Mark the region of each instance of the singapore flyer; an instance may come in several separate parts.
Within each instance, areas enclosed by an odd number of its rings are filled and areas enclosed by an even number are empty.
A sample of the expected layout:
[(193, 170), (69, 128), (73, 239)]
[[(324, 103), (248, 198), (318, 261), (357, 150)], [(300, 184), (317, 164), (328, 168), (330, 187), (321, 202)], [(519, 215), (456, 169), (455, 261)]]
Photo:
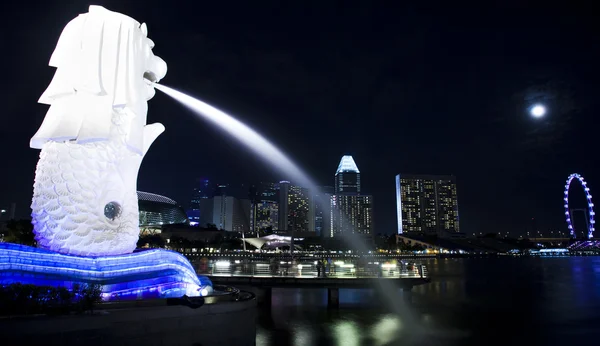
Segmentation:
[(569, 188), (573, 179), (577, 179), (581, 184), (585, 193), (587, 201), (588, 209), (587, 235), (588, 239), (593, 237), (595, 220), (595, 213), (593, 209), (594, 205), (592, 201), (592, 196), (589, 188), (583, 177), (579, 174), (573, 172), (568, 178), (566, 182), (564, 194), (564, 204), (566, 220), (567, 222), (569, 231), (572, 237), (576, 237), (575, 232), (571, 218), (571, 213), (569, 207)]

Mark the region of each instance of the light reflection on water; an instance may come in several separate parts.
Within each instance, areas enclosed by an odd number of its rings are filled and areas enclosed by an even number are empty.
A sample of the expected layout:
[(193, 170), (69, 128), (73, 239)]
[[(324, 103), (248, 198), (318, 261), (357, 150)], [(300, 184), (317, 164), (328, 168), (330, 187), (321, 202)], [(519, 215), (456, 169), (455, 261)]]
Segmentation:
[[(432, 283), (414, 288), (408, 311), (417, 325), (403, 326), (404, 317), (393, 312), (388, 303), (379, 299), (375, 289), (352, 289), (340, 290), (340, 310), (327, 310), (327, 292), (323, 289), (274, 289), (271, 309), (260, 307), (256, 345), (378, 345), (507, 345), (549, 345), (566, 344), (570, 346), (590, 343), (600, 336), (600, 257), (572, 257), (568, 258), (490, 258), (468, 259), (433, 259), (427, 263), (433, 276)], [(400, 289), (397, 294), (399, 302), (403, 300)]]

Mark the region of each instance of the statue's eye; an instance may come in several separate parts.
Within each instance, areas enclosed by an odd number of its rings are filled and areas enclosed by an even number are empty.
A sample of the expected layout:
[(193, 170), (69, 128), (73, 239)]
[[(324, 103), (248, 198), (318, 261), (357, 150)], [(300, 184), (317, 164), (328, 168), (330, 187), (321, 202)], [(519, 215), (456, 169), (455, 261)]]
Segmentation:
[(113, 221), (121, 215), (122, 207), (118, 203), (113, 201), (106, 204), (104, 208), (104, 213), (105, 217), (106, 217), (112, 221)]

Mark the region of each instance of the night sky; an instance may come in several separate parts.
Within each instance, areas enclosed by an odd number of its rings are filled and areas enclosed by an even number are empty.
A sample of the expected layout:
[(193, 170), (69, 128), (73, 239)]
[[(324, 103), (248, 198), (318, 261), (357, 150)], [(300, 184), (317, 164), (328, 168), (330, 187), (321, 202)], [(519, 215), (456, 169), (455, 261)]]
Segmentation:
[[(564, 182), (569, 173), (578, 172), (586, 178), (592, 193), (600, 190), (600, 169), (597, 138), (600, 46), (593, 8), (557, 8), (547, 2), (526, 8), (522, 1), (496, 7), (439, 7), (421, 8), (377, 6), (371, 2), (331, 1), (268, 1), (238, 2), (200, 1), (97, 1), (92, 3), (123, 13), (148, 24), (149, 36), (156, 44), (153, 52), (167, 62), (169, 71), (163, 83), (200, 98), (240, 118), (271, 139), (303, 167), (320, 185), (333, 185), (334, 174), (342, 154), (352, 154), (362, 173), (363, 192), (375, 195), (375, 233), (396, 232), (394, 177), (398, 173), (453, 174), (457, 177), (461, 230), (467, 233), (511, 231), (517, 234), (531, 229), (533, 216), (537, 228), (566, 231), (562, 199)], [(11, 202), (17, 202), (17, 217), (28, 217), (38, 150), (29, 149), (29, 140), (39, 126), (49, 106), (36, 103), (56, 71), (47, 64), (65, 23), (86, 11), (90, 1), (47, 1), (36, 5), (22, 0), (1, 6), (2, 62), (0, 146), (0, 209), (8, 209)], [(146, 156), (139, 175), (139, 189), (166, 195), (186, 206), (196, 176), (232, 184), (285, 179), (233, 140), (159, 91), (149, 103), (148, 122), (162, 122), (166, 128)], [(547, 104), (548, 114), (540, 120), (529, 116), (528, 107), (537, 102)], [(573, 193), (573, 206), (584, 206), (583, 193)]]

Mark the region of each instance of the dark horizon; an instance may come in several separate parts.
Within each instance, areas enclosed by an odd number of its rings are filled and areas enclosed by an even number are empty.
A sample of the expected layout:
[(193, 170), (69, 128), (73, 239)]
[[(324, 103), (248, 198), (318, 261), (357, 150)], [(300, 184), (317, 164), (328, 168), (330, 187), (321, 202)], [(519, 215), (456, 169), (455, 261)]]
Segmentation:
[[(448, 6), (426, 9), (349, 2), (342, 5), (317, 3), (285, 4), (275, 1), (247, 4), (194, 3), (168, 6), (131, 1), (92, 1), (114, 11), (121, 12), (148, 24), (149, 37), (155, 42), (154, 52), (170, 66), (164, 84), (198, 97), (249, 124), (288, 154), (320, 185), (333, 186), (336, 168), (342, 155), (352, 155), (361, 172), (363, 193), (374, 195), (375, 233), (396, 233), (395, 174), (455, 175), (457, 181), (460, 227), (465, 233), (511, 231), (519, 235), (531, 229), (533, 217), (538, 229), (566, 231), (562, 196), (568, 174), (581, 173), (593, 193), (600, 188), (600, 172), (593, 153), (598, 89), (600, 46), (594, 29), (593, 8), (510, 3), (477, 7)], [(36, 102), (56, 71), (47, 64), (64, 24), (87, 10), (90, 1), (48, 2), (35, 5), (19, 1), (1, 5), (6, 17), (0, 25), (8, 48), (1, 58), (5, 67), (0, 104), (4, 105), (0, 135), (4, 168), (0, 172), (0, 209), (9, 209), (11, 201), (17, 203), (17, 217), (28, 217), (38, 152), (27, 145), (49, 108)], [(185, 207), (190, 199), (195, 178), (205, 177), (215, 182), (235, 184), (286, 180), (254, 155), (159, 91), (149, 103), (148, 123), (161, 122), (167, 129), (153, 144), (140, 169), (137, 189), (169, 196)], [(534, 103), (544, 103), (549, 112), (538, 120), (527, 113)], [(572, 207), (585, 206), (585, 198), (579, 189), (572, 189)]]

